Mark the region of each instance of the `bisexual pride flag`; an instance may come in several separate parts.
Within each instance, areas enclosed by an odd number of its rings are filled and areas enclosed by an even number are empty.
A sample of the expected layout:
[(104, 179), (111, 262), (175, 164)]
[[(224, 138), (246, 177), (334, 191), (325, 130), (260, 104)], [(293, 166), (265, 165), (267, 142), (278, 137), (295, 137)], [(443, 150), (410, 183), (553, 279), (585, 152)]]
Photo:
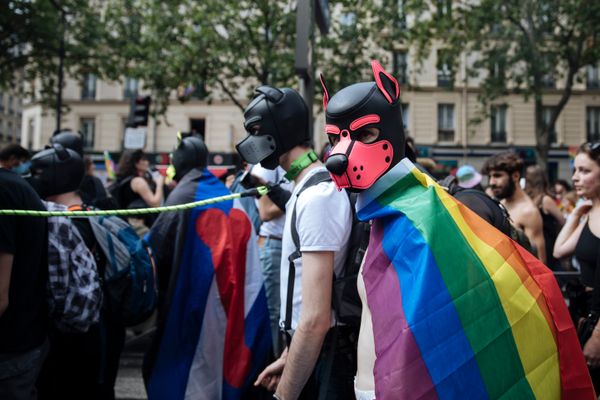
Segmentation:
[[(152, 369), (147, 384), (148, 398), (152, 400), (209, 399), (239, 399), (264, 366), (271, 349), (270, 326), (256, 239), (251, 222), (236, 200), (193, 209), (180, 228), (184, 239), (176, 271), (171, 279), (166, 312)], [(230, 194), (223, 184), (206, 169), (196, 183), (184, 178), (180, 183), (183, 194), (189, 186), (195, 191), (195, 201)], [(156, 223), (170, 223), (166, 214), (164, 219), (159, 219)]]
[(374, 220), (370, 242), (363, 269), (367, 301), (371, 311), (376, 359), (373, 372), (377, 399), (534, 399), (595, 399), (591, 381), (575, 331), (560, 290), (551, 271), (525, 250), (449, 195), (438, 185), (407, 160), (403, 160), (359, 197), (357, 207), (360, 220)]

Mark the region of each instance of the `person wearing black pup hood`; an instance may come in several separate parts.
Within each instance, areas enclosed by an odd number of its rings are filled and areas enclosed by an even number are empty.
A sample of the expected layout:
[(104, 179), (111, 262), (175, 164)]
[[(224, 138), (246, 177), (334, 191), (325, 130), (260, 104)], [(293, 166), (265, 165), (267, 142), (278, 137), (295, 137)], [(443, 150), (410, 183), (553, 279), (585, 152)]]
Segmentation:
[(60, 144), (64, 147), (75, 151), (83, 159), (86, 166), (86, 171), (78, 189), (79, 194), (84, 204), (102, 209), (111, 209), (115, 208), (115, 204), (110, 201), (107, 191), (99, 178), (93, 175), (93, 161), (84, 155), (83, 136), (78, 132), (74, 132), (68, 129), (65, 129), (54, 133), (50, 140), (50, 145), (56, 144)]
[(281, 166), (286, 172), (285, 178), (295, 183), (292, 194), (286, 205), (285, 227), (283, 231), (280, 276), (280, 326), (287, 339), (287, 347), (279, 358), (261, 373), (255, 383), (276, 391), (275, 397), (286, 399), (345, 399), (353, 397), (353, 378), (356, 367), (356, 343), (357, 333), (354, 327), (338, 325), (332, 307), (332, 290), (334, 275), (339, 276), (343, 273), (352, 225), (352, 212), (347, 193), (337, 190), (324, 166), (312, 148), (309, 130), (308, 108), (299, 93), (291, 88), (257, 87), (255, 97), (245, 110), (244, 114), (247, 137), (236, 146), (238, 152), (245, 161), (269, 169)]
[[(87, 219), (81, 218), (49, 217), (48, 222), (48, 261), (49, 275), (48, 286), (50, 313), (52, 324), (49, 334), (50, 351), (42, 369), (38, 383), (39, 398), (43, 400), (56, 398), (75, 399), (98, 394), (100, 390), (98, 377), (101, 373), (103, 347), (100, 320), (100, 309), (102, 305), (102, 290), (100, 286), (99, 272), (105, 264), (106, 259), (95, 256), (93, 249), (97, 247), (97, 243)], [(32, 159), (30, 183), (44, 200), (49, 211), (64, 211), (68, 209), (81, 209), (82, 200), (77, 191), (84, 174), (84, 164), (78, 153), (59, 144), (37, 153)]]

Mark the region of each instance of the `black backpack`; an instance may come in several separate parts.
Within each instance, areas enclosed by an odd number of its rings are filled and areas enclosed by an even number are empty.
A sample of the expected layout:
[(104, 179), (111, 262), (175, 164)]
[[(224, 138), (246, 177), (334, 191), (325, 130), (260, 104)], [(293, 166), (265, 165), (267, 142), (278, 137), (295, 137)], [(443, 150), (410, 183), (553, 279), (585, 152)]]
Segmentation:
[(124, 186), (129, 184), (134, 177), (130, 176), (122, 179), (118, 179), (114, 182), (109, 185), (107, 189), (108, 192), (116, 204), (117, 208), (124, 208), (128, 206), (128, 204), (123, 204), (123, 190)]
[(452, 176), (448, 176), (439, 183), (447, 192), (503, 233), (508, 236), (532, 254), (537, 254), (533, 251), (533, 247), (527, 237), (522, 230), (516, 228), (511, 222), (510, 215), (504, 206), (496, 199), (477, 189), (471, 189), (461, 188), (457, 183), (456, 177)]
[[(349, 239), (348, 253), (341, 274), (333, 279), (332, 298), (332, 307), (335, 313), (337, 321), (350, 326), (359, 327), (361, 318), (362, 305), (357, 288), (357, 279), (360, 267), (369, 242), (370, 224), (358, 220), (355, 213), (356, 193), (347, 192), (353, 213), (351, 233)], [(295, 203), (292, 211), (291, 228), (292, 239), (296, 249), (288, 258), (289, 266), (288, 285), (284, 326), (286, 332), (291, 331), (291, 320), (293, 300), (293, 292), (295, 276), (295, 260), (301, 257), (299, 237), (296, 227), (296, 208)], [(296, 195), (297, 197), (306, 189), (319, 183), (332, 181), (328, 172), (322, 171), (310, 177)]]

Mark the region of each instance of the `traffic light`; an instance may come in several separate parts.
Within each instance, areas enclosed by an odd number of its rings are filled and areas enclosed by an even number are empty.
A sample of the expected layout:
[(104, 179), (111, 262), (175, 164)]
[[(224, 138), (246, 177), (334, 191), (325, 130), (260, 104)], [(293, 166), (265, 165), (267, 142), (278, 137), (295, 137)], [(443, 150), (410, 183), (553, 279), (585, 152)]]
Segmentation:
[(132, 115), (131, 122), (132, 127), (144, 126), (148, 126), (148, 119), (151, 100), (151, 96), (145, 96), (141, 97), (137, 97), (132, 104), (131, 115)]

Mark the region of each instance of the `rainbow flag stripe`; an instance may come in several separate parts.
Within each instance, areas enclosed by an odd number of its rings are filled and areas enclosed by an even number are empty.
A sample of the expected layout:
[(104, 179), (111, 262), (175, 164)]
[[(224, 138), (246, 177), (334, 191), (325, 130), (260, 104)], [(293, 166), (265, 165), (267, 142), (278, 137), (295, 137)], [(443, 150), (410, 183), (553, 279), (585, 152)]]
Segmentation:
[(363, 269), (367, 300), (372, 316), (376, 358), (374, 373), (377, 399), (497, 398), (578, 399), (595, 398), (591, 381), (576, 334), (560, 290), (551, 272), (533, 256), (456, 200), (407, 160), (403, 160), (369, 189), (358, 196), (358, 217), (363, 220), (374, 220), (370, 243)]

